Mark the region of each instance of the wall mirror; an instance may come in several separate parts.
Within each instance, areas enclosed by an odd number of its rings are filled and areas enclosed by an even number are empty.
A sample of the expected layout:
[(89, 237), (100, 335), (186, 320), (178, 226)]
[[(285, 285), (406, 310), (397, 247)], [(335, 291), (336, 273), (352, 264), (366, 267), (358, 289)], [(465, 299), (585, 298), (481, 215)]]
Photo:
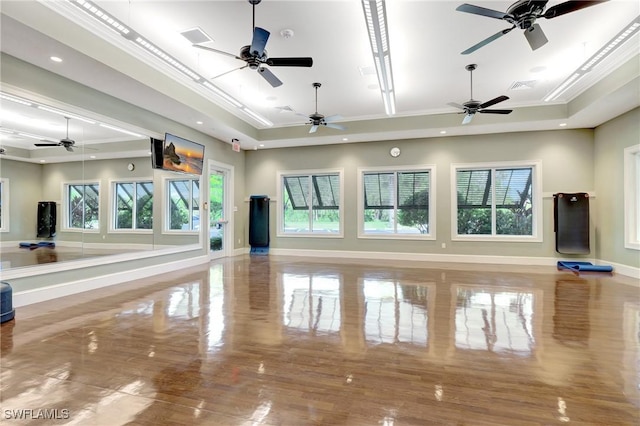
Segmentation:
[(152, 167), (150, 137), (163, 138), (163, 134), (153, 132), (111, 119), (90, 114), (77, 108), (43, 101), (34, 96), (6, 92), (0, 90), (2, 121), (0, 132), (0, 272), (28, 271), (31, 275), (42, 269), (64, 264), (67, 269), (71, 263), (99, 259), (100, 263), (123, 256), (147, 256), (154, 251), (187, 248), (200, 244), (199, 189), (200, 176), (159, 170)]

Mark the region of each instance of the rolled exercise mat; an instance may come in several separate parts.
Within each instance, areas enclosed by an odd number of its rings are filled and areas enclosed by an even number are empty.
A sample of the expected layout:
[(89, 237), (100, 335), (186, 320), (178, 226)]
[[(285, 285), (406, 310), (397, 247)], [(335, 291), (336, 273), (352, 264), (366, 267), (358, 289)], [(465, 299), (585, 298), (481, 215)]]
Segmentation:
[(556, 266), (560, 269), (570, 269), (576, 271), (606, 272), (613, 272), (613, 267), (609, 265), (594, 265), (589, 262), (578, 262), (562, 261), (558, 261)]

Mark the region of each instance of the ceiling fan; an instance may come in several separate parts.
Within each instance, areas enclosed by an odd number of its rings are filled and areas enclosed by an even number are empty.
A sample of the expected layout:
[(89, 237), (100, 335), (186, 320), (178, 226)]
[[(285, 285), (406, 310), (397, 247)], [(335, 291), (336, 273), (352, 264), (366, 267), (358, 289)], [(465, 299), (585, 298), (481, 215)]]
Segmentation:
[(318, 88), (321, 87), (321, 83), (316, 82), (312, 84), (315, 89), (315, 113), (307, 115), (299, 113), (296, 114), (302, 116), (309, 118), (309, 122), (306, 124), (311, 124), (311, 127), (309, 133), (315, 133), (321, 125), (324, 126), (340, 130), (345, 130), (347, 128), (343, 126), (332, 122), (343, 118), (338, 114), (326, 117), (324, 115), (317, 113), (317, 96)]
[(532, 50), (536, 50), (548, 42), (548, 40), (540, 26), (535, 23), (536, 19), (541, 18), (550, 19), (602, 3), (609, 0), (579, 1), (567, 1), (551, 7), (545, 11), (544, 10), (548, 0), (518, 0), (509, 7), (506, 12), (502, 12), (465, 3), (457, 7), (456, 10), (506, 21), (513, 26), (501, 31), (474, 45), (461, 53), (465, 55), (471, 53), (510, 32), (512, 30), (517, 27), (524, 30), (524, 34)]
[(276, 67), (288, 66), (291, 67), (311, 67), (313, 63), (312, 57), (291, 57), (269, 58), (265, 49), (267, 42), (269, 38), (270, 32), (262, 28), (255, 26), (255, 6), (261, 2), (261, 0), (248, 0), (253, 6), (253, 36), (251, 45), (242, 46), (239, 56), (223, 51), (193, 43), (194, 47), (233, 57), (246, 62), (246, 65), (223, 73), (211, 78), (214, 79), (220, 77), (234, 71), (248, 67), (253, 70), (257, 70), (260, 75), (273, 87), (277, 87), (283, 84), (265, 65)]
[(62, 146), (68, 151), (73, 152), (73, 146), (75, 145), (75, 141), (69, 138), (69, 123), (70, 117), (64, 117), (67, 121), (66, 126), (67, 128), (66, 133), (66, 137), (57, 142), (49, 140), (42, 140), (43, 143), (35, 143), (35, 146), (42, 147)]
[(504, 114), (508, 114), (513, 111), (510, 109), (485, 109), (505, 100), (510, 99), (506, 96), (502, 95), (483, 103), (473, 99), (473, 85), (472, 72), (477, 68), (477, 64), (470, 64), (464, 67), (470, 72), (471, 92), (470, 100), (461, 105), (453, 102), (448, 103), (448, 105), (461, 109), (466, 114), (461, 124), (467, 124), (472, 121), (473, 117), (477, 112), (481, 113)]

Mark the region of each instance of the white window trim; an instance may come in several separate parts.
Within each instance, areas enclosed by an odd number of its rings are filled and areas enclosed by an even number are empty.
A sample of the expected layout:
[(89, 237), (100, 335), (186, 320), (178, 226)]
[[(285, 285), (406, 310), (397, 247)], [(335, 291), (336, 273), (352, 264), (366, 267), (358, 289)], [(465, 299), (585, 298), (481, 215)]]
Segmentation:
[(155, 183), (153, 177), (147, 178), (123, 179), (117, 179), (109, 180), (109, 201), (108, 218), (109, 222), (108, 233), (111, 234), (152, 234), (154, 229), (127, 229), (115, 228), (115, 211), (116, 207), (115, 200), (115, 185), (121, 183), (129, 183), (150, 182), (154, 184), (154, 205), (155, 203)]
[[(102, 189), (100, 181), (84, 181), (81, 180), (77, 181), (68, 181), (62, 182), (62, 198), (63, 202), (62, 207), (62, 211), (61, 232), (93, 233), (99, 234), (102, 224), (101, 220), (102, 200)], [(99, 226), (98, 229), (72, 228), (68, 227), (69, 219), (69, 210), (68, 187), (72, 185), (94, 185), (94, 184), (98, 186), (99, 201), (98, 212), (98, 222)]]
[[(198, 177), (186, 174), (182, 176), (162, 176), (162, 192), (164, 195), (162, 209), (162, 234), (173, 235), (200, 235), (203, 226), (202, 215), (203, 210), (202, 191), (202, 175)], [(169, 229), (169, 222), (170, 218), (169, 207), (170, 198), (168, 188), (168, 182), (178, 180), (197, 180), (199, 183), (200, 192), (199, 203), (199, 210), (201, 215), (200, 220), (200, 230), (175, 230)], [(154, 204), (155, 202), (155, 189), (154, 187)]]
[[(542, 167), (542, 160), (524, 161), (511, 161), (479, 163), (463, 163), (451, 164), (451, 231), (452, 241), (466, 241), (519, 242), (543, 242), (543, 216)], [(533, 209), (532, 236), (508, 235), (461, 235), (457, 233), (457, 175), (456, 173), (458, 169), (468, 170), (473, 169), (489, 169), (517, 168), (521, 167), (532, 167), (532, 195)]]
[[(276, 237), (297, 238), (301, 237), (310, 238), (344, 238), (344, 169), (320, 169), (298, 170), (277, 171), (276, 176), (277, 200), (279, 201), (277, 211), (277, 228)], [(338, 174), (340, 186), (339, 203), (339, 232), (334, 234), (325, 234), (309, 232), (304, 232), (288, 233), (284, 232), (284, 220), (283, 222), (284, 208), (283, 177), (287, 176), (314, 175), (326, 175), (328, 174)]]
[[(359, 167), (357, 170), (357, 194), (358, 202), (357, 206), (358, 222), (358, 233), (357, 237), (360, 239), (381, 239), (404, 240), (436, 240), (436, 197), (433, 195), (436, 188), (436, 165), (432, 164), (425, 164), (421, 165), (391, 166), (369, 167)], [(416, 171), (429, 171), (430, 182), (429, 193), (429, 234), (367, 234), (364, 230), (364, 200), (363, 177), (364, 173), (377, 172), (393, 172)]]
[(640, 144), (628, 147), (624, 149), (624, 242), (624, 247), (628, 249), (640, 250), (640, 240), (637, 235), (640, 224), (640, 190), (639, 185), (640, 177)]
[(7, 178), (0, 178), (1, 188), (2, 192), (1, 196), (2, 198), (2, 208), (3, 212), (2, 217), (0, 220), (0, 232), (10, 232), (10, 213), (9, 215), (10, 207), (10, 180)]

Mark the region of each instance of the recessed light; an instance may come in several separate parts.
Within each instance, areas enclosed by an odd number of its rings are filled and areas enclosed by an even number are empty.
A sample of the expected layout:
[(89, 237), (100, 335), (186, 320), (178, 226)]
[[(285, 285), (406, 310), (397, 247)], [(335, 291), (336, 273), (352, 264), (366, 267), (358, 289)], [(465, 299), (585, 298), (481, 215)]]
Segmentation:
[(43, 159), (42, 159), (38, 161), (41, 163), (45, 163), (47, 161)]
[(349, 140), (349, 139), (345, 137), (341, 139), (343, 140), (341, 141), (345, 141), (345, 142)]
[(560, 123), (559, 126), (562, 127), (566, 127), (567, 125), (567, 123)]
[(91, 159), (95, 159), (97, 157), (95, 155), (91, 155), (90, 157)]
[(262, 144), (259, 144), (260, 147), (264, 147), (266, 145)]
[(442, 130), (441, 132), (440, 130), (440, 134), (445, 134), (448, 132), (446, 130)]
[(201, 121), (197, 121), (196, 124), (201, 125), (204, 123)]
[(63, 61), (60, 57), (55, 56), (51, 56), (50, 59), (51, 61), (59, 63)]

